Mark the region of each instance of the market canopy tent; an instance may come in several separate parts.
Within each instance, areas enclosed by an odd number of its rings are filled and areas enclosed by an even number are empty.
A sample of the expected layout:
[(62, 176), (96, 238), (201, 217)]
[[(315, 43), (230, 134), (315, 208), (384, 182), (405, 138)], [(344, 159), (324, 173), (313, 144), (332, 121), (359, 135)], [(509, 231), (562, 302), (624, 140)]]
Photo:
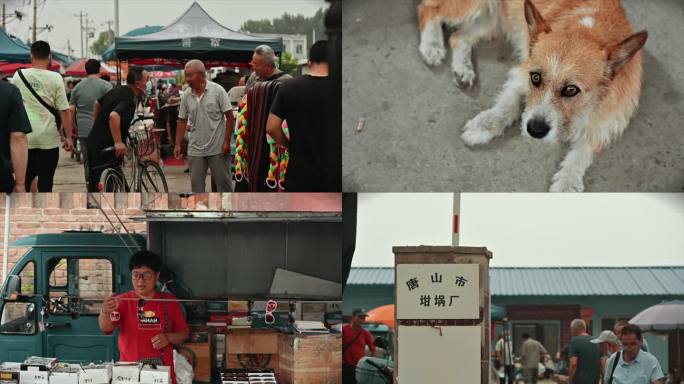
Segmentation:
[(0, 29), (0, 61), (15, 63), (18, 62), (30, 62), (30, 48), (14, 39), (6, 34), (4, 30)]
[(123, 36), (115, 38), (115, 53), (118, 60), (163, 58), (182, 60), (197, 59), (210, 61), (237, 62), (249, 62), (255, 48), (259, 45), (266, 44), (273, 48), (279, 54), (283, 49), (282, 38), (263, 38), (237, 32), (223, 26), (213, 19), (196, 1), (185, 13), (169, 25), (157, 32), (135, 36)]
[[(65, 76), (83, 77), (87, 76), (85, 68), (85, 64), (87, 61), (87, 59), (79, 59), (67, 67), (65, 71)], [(116, 74), (116, 70), (109, 67), (101, 63), (100, 70), (100, 74), (107, 74), (114, 75)]]
[[(30, 63), (31, 60), (30, 47), (20, 40), (20, 39), (9, 36), (4, 30), (0, 29), (0, 62), (17, 63)], [(75, 59), (72, 57), (52, 50), (53, 61), (57, 61), (63, 65), (66, 66), (72, 63)]]
[[(147, 26), (134, 29), (121, 36), (127, 37), (126, 36), (130, 37), (143, 35), (152, 33), (157, 32), (164, 28), (164, 26)], [(103, 60), (108, 61), (117, 59), (115, 51), (115, 45), (113, 42), (102, 55)]]

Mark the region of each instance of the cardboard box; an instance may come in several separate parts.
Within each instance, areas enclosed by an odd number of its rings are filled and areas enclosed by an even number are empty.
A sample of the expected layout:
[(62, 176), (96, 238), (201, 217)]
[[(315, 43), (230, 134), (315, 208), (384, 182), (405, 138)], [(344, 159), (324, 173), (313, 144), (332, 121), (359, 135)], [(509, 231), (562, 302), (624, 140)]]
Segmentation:
[(140, 366), (138, 363), (124, 362), (120, 362), (115, 364), (112, 368), (112, 384), (134, 384), (139, 383), (140, 375)]
[(166, 366), (158, 366), (154, 367), (149, 365), (144, 365), (140, 372), (140, 384), (171, 384), (170, 371), (170, 367)]
[(53, 369), (49, 377), (49, 384), (79, 384), (79, 374), (80, 368), (76, 366), (60, 367)]
[(42, 371), (36, 367), (27, 367), (26, 371), (22, 369), (20, 372), (20, 384), (49, 384), (49, 371)]
[(315, 321), (324, 322), (325, 318), (326, 308), (326, 303), (302, 303), (302, 316), (301, 320), (308, 321)]
[(109, 384), (112, 379), (112, 364), (103, 364), (99, 365), (92, 364), (81, 367), (81, 371), (79, 375), (79, 384)]
[[(250, 312), (265, 312), (266, 308), (267, 301), (254, 301), (251, 307)], [(287, 301), (280, 301), (276, 300), (277, 305), (276, 310), (277, 311), (290, 311), (290, 303)]]
[(342, 360), (342, 346), (341, 335), (336, 334), (314, 335), (287, 335), (281, 334), (279, 338), (279, 349), (280, 353), (279, 364), (281, 382), (285, 384), (317, 384), (321, 383), (332, 384), (341, 384)]
[(277, 372), (279, 369), (279, 354), (226, 354), (226, 368), (231, 369), (271, 369)]
[(211, 382), (213, 360), (211, 352), (211, 334), (208, 332), (192, 332), (188, 340), (182, 346), (179, 351), (183, 355), (186, 357), (193, 367), (194, 373), (194, 381), (199, 382)]
[(21, 365), (20, 363), (0, 363), (0, 384), (19, 384), (20, 379), (20, 375)]
[(229, 313), (245, 313), (249, 312), (249, 302), (247, 301), (240, 301), (232, 300), (228, 302), (228, 308), (227, 308)]
[(226, 354), (278, 354), (278, 332), (270, 330), (262, 330), (246, 329), (244, 330), (232, 330), (227, 333), (226, 338)]

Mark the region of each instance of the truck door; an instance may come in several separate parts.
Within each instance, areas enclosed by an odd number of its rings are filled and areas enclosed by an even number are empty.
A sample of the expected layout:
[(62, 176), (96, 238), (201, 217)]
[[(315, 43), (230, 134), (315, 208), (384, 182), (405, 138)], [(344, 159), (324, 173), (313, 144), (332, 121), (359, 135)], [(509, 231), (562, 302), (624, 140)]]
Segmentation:
[(0, 361), (22, 361), (29, 356), (36, 356), (42, 353), (41, 343), (42, 339), (38, 325), (40, 308), (40, 298), (36, 295), (38, 291), (36, 272), (36, 262), (30, 259), (17, 269), (21, 272), (17, 274), (21, 279), (21, 299), (14, 301), (0, 301)]
[(113, 292), (118, 256), (117, 252), (107, 252), (98, 250), (94, 252), (71, 252), (67, 254), (53, 251), (44, 251), (44, 256), (47, 280), (46, 284), (49, 301), (49, 317), (45, 319), (44, 346), (44, 356), (56, 356), (62, 361), (70, 362), (87, 361), (110, 361), (116, 358), (115, 336), (103, 334), (98, 325), (98, 317), (104, 298)]

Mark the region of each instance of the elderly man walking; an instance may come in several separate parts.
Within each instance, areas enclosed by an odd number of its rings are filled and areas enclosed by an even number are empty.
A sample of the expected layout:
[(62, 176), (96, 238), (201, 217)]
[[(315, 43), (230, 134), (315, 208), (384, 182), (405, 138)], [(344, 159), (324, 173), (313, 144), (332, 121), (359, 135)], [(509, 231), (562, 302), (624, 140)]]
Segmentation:
[(261, 45), (255, 48), (250, 66), (252, 67), (253, 71), (246, 82), (245, 91), (246, 93), (257, 81), (282, 81), (292, 79), (292, 76), (289, 75), (278, 69), (276, 65), (276, 56), (274, 51), (269, 45)]
[(188, 158), (191, 180), (191, 192), (205, 192), (207, 169), (210, 169), (218, 192), (228, 192), (232, 190), (229, 163), (223, 153), (230, 148), (230, 141), (232, 134), (233, 120), (230, 103), (226, 92), (221, 86), (206, 79), (206, 72), (204, 64), (199, 60), (191, 60), (185, 66), (185, 76), (190, 90), (182, 95), (178, 118), (178, 123), (175, 141), (174, 155), (177, 159), (181, 159), (181, 147), (186, 130), (188, 130)]
[(574, 319), (571, 323), (571, 335), (573, 336), (571, 340), (568, 353), (569, 359), (569, 383), (576, 384), (594, 384), (599, 382), (600, 376), (601, 358), (598, 345), (591, 342), (592, 337), (588, 335), (585, 322), (580, 319)]

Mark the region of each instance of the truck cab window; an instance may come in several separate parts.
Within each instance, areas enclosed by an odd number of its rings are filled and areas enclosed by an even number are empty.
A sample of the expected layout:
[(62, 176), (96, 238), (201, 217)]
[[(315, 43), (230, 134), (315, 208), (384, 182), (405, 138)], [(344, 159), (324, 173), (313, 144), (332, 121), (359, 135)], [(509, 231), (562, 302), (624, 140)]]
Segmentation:
[(21, 279), (21, 295), (31, 295), (35, 294), (35, 265), (33, 261), (27, 263), (19, 274), (19, 276)]
[[(35, 333), (36, 322), (35, 305), (33, 302), (6, 302), (1, 309), (0, 320), (0, 334), (31, 334)], [(29, 261), (24, 267), (18, 275), (21, 279), (21, 295), (31, 295), (35, 294), (35, 265), (33, 261)]]
[(99, 314), (103, 300), (113, 292), (113, 285), (112, 264), (110, 260), (99, 258), (64, 258), (55, 259), (49, 263), (49, 274), (48, 287), (49, 295), (55, 305), (51, 307), (52, 314), (70, 314), (75, 311), (82, 315), (95, 315)]

